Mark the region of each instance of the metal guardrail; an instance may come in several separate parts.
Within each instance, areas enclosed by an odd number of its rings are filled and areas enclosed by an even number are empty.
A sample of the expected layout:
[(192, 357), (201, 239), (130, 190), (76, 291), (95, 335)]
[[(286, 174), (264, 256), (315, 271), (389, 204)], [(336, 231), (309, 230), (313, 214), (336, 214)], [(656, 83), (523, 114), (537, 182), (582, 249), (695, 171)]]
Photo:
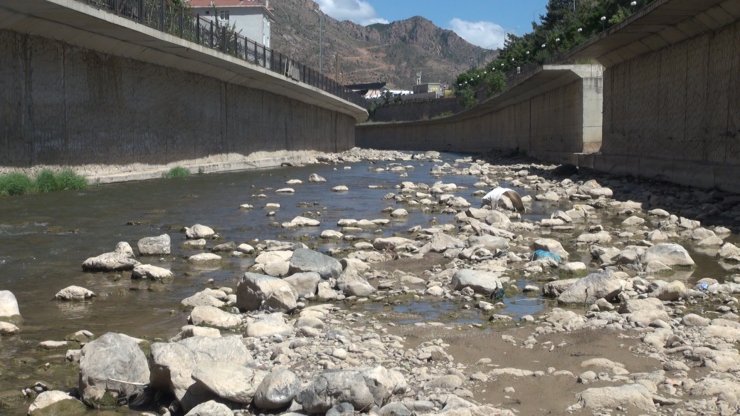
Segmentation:
[(366, 99), (312, 68), (243, 36), (218, 22), (217, 18), (208, 19), (197, 15), (193, 16), (188, 9), (169, 0), (75, 0), (107, 11), (158, 30), (241, 59), (292, 79), (315, 87), (364, 108), (366, 107)]

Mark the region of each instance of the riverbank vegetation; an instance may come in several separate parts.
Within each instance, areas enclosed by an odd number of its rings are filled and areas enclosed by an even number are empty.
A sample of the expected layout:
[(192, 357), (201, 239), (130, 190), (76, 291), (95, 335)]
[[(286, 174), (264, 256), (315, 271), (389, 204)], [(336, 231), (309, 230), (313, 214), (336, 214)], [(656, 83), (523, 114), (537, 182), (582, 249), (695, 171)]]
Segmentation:
[(163, 177), (167, 179), (177, 178), (181, 178), (186, 177), (190, 175), (190, 171), (186, 168), (179, 166), (177, 166), (172, 168), (167, 172), (163, 174)]
[(43, 193), (70, 190), (81, 190), (86, 188), (88, 184), (86, 179), (70, 169), (66, 169), (55, 172), (45, 168), (32, 178), (25, 174), (16, 172), (4, 174), (0, 174), (0, 195), (8, 196), (25, 194), (30, 193)]
[(548, 63), (567, 63), (567, 53), (607, 29), (622, 22), (635, 12), (654, 0), (548, 0), (545, 14), (540, 16), (539, 22), (532, 22), (532, 30), (524, 35), (508, 34), (503, 47), (495, 59), (482, 67), (473, 68), (459, 75), (455, 85), (456, 93), (466, 107), (470, 107), (479, 101), (501, 92), (507, 86), (507, 81), (540, 65)]

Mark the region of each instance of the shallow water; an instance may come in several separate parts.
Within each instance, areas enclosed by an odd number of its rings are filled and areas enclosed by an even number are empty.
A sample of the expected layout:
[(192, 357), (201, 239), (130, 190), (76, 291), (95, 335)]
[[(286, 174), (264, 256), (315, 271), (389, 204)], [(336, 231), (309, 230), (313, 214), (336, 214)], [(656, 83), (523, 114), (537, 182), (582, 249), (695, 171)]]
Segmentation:
[[(430, 184), (438, 180), (468, 187), (455, 193), (473, 202), (477, 177), (464, 175), (431, 176), (430, 170), (434, 163), (427, 161), (407, 161), (399, 164), (413, 166), (404, 178), (397, 172), (374, 170), (392, 164), (363, 162), (344, 166), (323, 165), (195, 176), (186, 178), (94, 186), (85, 191), (42, 194), (0, 199), (0, 289), (13, 291), (18, 300), (23, 318), (21, 335), (0, 339), (0, 414), (24, 414), (28, 404), (3, 398), (39, 380), (46, 380), (53, 388), (67, 388), (76, 384), (74, 366), (64, 364), (64, 349), (43, 352), (35, 346), (42, 340), (59, 340), (80, 329), (88, 329), (98, 336), (111, 330), (149, 339), (172, 337), (186, 322), (187, 313), (180, 307), (180, 301), (207, 286), (235, 286), (236, 279), (252, 265), (254, 259), (225, 257), (219, 269), (207, 269), (190, 266), (182, 259), (199, 251), (184, 249), (182, 227), (198, 223), (212, 226), (222, 237), (218, 242), (234, 241), (238, 243), (269, 239), (298, 240), (322, 251), (338, 247), (347, 247), (355, 241), (324, 242), (317, 238), (323, 229), (337, 229), (336, 222), (343, 218), (389, 218), (381, 209), (396, 203), (382, 199), (397, 184), (405, 180)], [(133, 247), (139, 238), (170, 233), (173, 254), (164, 258), (148, 257), (140, 261), (172, 269), (175, 275), (174, 282), (147, 290), (136, 290), (127, 273), (83, 273), (80, 264), (88, 257), (112, 250), (118, 241), (128, 241)], [(457, 323), (478, 323), (487, 318), (474, 307), (463, 311), (456, 302), (432, 302), (422, 300), (386, 306), (369, 302), (359, 307), (369, 312), (391, 313), (399, 325), (439, 320)], [(427, 214), (407, 206), (410, 216), (402, 220), (393, 219), (388, 225), (359, 235), (367, 240), (403, 232), (416, 225), (428, 226), (433, 217), (441, 223), (454, 221), (451, 215)], [(504, 300), (506, 306), (495, 311), (515, 317), (539, 313), (546, 305), (542, 299), (519, 294)], [(68, 303), (54, 301), (53, 296), (58, 290), (73, 284), (92, 289), (98, 296), (92, 302)], [(710, 256), (695, 254), (699, 267), (694, 275), (718, 277), (722, 270)], [(278, 225), (298, 215), (311, 216), (321, 220), (322, 226), (286, 230)], [(558, 208), (552, 205), (536, 202), (525, 218), (534, 221)], [(268, 217), (264, 205), (271, 202), (282, 204), (274, 217)], [(306, 180), (312, 172), (327, 178), (327, 183), (310, 183)], [(275, 189), (291, 186), (297, 191), (294, 195), (276, 194)], [(347, 185), (350, 192), (336, 193), (330, 189), (339, 184)], [(300, 178), (304, 184), (286, 185), (286, 180)], [(255, 209), (241, 211), (239, 204), (251, 203)], [(457, 155), (447, 154), (443, 156), (450, 164)], [(51, 371), (44, 368), (45, 362), (53, 363)], [(381, 185), (383, 189), (369, 189), (368, 185)]]

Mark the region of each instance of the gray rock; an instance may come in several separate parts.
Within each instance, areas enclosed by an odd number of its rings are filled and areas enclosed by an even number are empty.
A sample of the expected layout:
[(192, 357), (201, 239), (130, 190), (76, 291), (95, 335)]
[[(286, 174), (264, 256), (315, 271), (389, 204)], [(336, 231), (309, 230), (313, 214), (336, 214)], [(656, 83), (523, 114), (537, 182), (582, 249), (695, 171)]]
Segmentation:
[(301, 385), (300, 381), (296, 375), (290, 370), (283, 368), (278, 368), (273, 370), (263, 379), (254, 396), (254, 405), (258, 408), (264, 410), (277, 410), (287, 407), (297, 395), (300, 391)]
[(502, 284), (497, 274), (484, 271), (467, 269), (463, 269), (457, 271), (453, 276), (451, 285), (456, 290), (461, 290), (466, 287), (472, 288), (475, 292), (484, 294), (489, 296), (502, 289)]
[(365, 297), (369, 296), (376, 291), (375, 289), (367, 280), (353, 272), (343, 273), (337, 281), (337, 286), (346, 296), (354, 296)]
[(159, 282), (167, 282), (172, 280), (174, 276), (170, 270), (164, 268), (151, 265), (147, 264), (140, 264), (135, 266), (132, 272), (131, 279), (146, 279), (153, 280)]
[(95, 293), (85, 288), (78, 286), (73, 285), (65, 288), (61, 290), (55, 294), (55, 298), (59, 300), (72, 301), (83, 301), (87, 299), (90, 299), (95, 296)]
[(191, 227), (185, 227), (186, 238), (191, 240), (204, 239), (211, 238), (215, 236), (215, 231), (211, 228), (207, 226), (199, 224), (196, 224)]
[(694, 266), (695, 263), (688, 253), (685, 248), (678, 244), (670, 243), (660, 243), (662, 244), (657, 244), (647, 249), (643, 259), (643, 263), (659, 262), (668, 266)]
[(137, 243), (138, 250), (140, 255), (169, 255), (171, 252), (171, 237), (167, 234), (163, 234), (155, 237), (145, 237), (139, 240)]
[(200, 404), (191, 409), (185, 416), (233, 416), (234, 413), (232, 411), (229, 407), (221, 403), (219, 403), (213, 400), (208, 401)]
[(290, 261), (290, 273), (311, 272), (318, 273), (324, 279), (339, 277), (342, 271), (342, 267), (340, 262), (332, 257), (323, 254), (312, 250), (300, 248), (294, 251)]
[(378, 412), (379, 416), (412, 416), (413, 413), (402, 403), (398, 402), (391, 402), (381, 408)]
[(219, 397), (228, 401), (241, 404), (250, 404), (258, 387), (267, 373), (263, 371), (236, 365), (229, 363), (205, 362), (199, 364), (192, 373), (192, 378)]
[(298, 294), (291, 284), (281, 279), (265, 275), (246, 272), (237, 285), (237, 305), (239, 309), (250, 311), (262, 308), (270, 310), (281, 310), (288, 311), (296, 308)]
[(662, 302), (656, 298), (647, 298), (645, 299), (629, 299), (621, 303), (619, 309), (619, 313), (623, 314), (627, 314), (627, 319), (640, 325), (645, 326), (658, 319), (667, 322), (671, 319), (666, 311)]
[(558, 296), (558, 302), (566, 304), (581, 304), (579, 303), (591, 304), (601, 297), (609, 301), (614, 300), (618, 294), (622, 291), (624, 284), (622, 280), (614, 276), (612, 272), (605, 271), (592, 273), (585, 277), (577, 280)]
[(20, 332), (20, 328), (14, 324), (6, 322), (0, 321), (0, 335), (14, 335)]
[(295, 290), (299, 297), (307, 298), (311, 298), (315, 296), (318, 289), (318, 285), (321, 280), (321, 277), (318, 273), (312, 272), (306, 273), (297, 273), (284, 278), (283, 281), (288, 282)]
[(303, 406), (304, 410), (311, 414), (318, 413), (325, 413), (335, 405), (346, 402), (351, 404), (356, 411), (366, 410), (375, 404), (374, 398), (367, 385), (363, 376), (359, 371), (351, 370), (330, 370), (322, 373), (315, 377), (299, 394), (297, 399)]
[(676, 301), (686, 296), (687, 292), (687, 288), (683, 282), (677, 280), (659, 286), (649, 294), (663, 301)]
[(534, 241), (533, 246), (534, 250), (544, 250), (549, 251), (558, 255), (564, 260), (567, 260), (569, 255), (567, 251), (562, 247), (561, 243), (556, 240), (547, 238), (541, 238)]
[(113, 252), (104, 253), (98, 256), (88, 258), (83, 262), (82, 267), (84, 271), (116, 271), (131, 270), (140, 263), (136, 260), (132, 249), (127, 242), (119, 242)]
[(277, 312), (272, 314), (260, 315), (251, 320), (248, 321), (246, 331), (246, 336), (251, 337), (267, 337), (275, 335), (287, 335), (292, 333), (292, 327), (286, 323), (282, 313)]
[(242, 341), (242, 337), (237, 335), (217, 338), (196, 336), (172, 343), (154, 343), (151, 348), (153, 361), (151, 383), (153, 388), (168, 390), (172, 392), (186, 411), (203, 402), (215, 398), (212, 392), (196, 384), (192, 377), (192, 373), (198, 365), (209, 362), (223, 363), (233, 366), (245, 366), (252, 358), (245, 345)]
[(225, 302), (215, 297), (204, 290), (205, 291), (198, 292), (191, 296), (182, 300), (180, 305), (187, 307), (205, 306), (209, 306), (219, 308), (224, 306)]
[(577, 395), (579, 401), (582, 406), (589, 409), (613, 409), (619, 406), (638, 409), (644, 411), (655, 411), (651, 393), (646, 387), (638, 383), (614, 387), (610, 387), (590, 388), (582, 392)]
[(237, 250), (237, 246), (235, 242), (227, 242), (225, 243), (219, 244), (215, 246), (210, 250), (213, 252), (229, 252), (227, 253), (233, 252)]
[(190, 320), (193, 325), (212, 327), (222, 329), (230, 329), (238, 327), (242, 323), (241, 316), (226, 312), (213, 306), (195, 306), (190, 315)]
[(85, 413), (87, 409), (83, 403), (65, 392), (56, 390), (51, 390), (40, 393), (29, 407), (28, 412), (28, 416), (72, 416)]
[(506, 238), (489, 235), (484, 235), (480, 236), (473, 236), (467, 239), (467, 245), (470, 247), (481, 246), (485, 248), (494, 252), (497, 250), (503, 250), (509, 248), (509, 243)]
[(445, 251), (449, 249), (458, 248), (463, 248), (465, 245), (463, 241), (456, 238), (448, 235), (442, 232), (436, 232), (432, 237), (430, 243), (430, 250), (434, 252), (440, 253)]
[(20, 316), (19, 307), (18, 303), (13, 293), (7, 290), (0, 290), (0, 318), (7, 318), (18, 317)]
[(115, 392), (120, 397), (129, 398), (142, 392), (144, 387), (150, 382), (150, 374), (148, 362), (136, 339), (126, 335), (110, 332), (87, 344), (81, 349), (79, 387), (83, 400), (88, 403), (95, 403), (102, 399), (103, 395), (107, 392)]

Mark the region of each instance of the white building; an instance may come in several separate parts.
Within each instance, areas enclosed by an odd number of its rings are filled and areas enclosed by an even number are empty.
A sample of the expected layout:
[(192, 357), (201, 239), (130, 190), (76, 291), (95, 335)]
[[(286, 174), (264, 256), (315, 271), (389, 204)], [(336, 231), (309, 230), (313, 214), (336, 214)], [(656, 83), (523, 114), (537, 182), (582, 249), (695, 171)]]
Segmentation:
[(273, 16), (269, 4), (269, 0), (190, 0), (190, 5), (194, 12), (202, 17), (209, 18), (218, 18), (220, 23), (235, 27), (236, 31), (242, 35), (269, 48), (270, 46), (270, 27)]

